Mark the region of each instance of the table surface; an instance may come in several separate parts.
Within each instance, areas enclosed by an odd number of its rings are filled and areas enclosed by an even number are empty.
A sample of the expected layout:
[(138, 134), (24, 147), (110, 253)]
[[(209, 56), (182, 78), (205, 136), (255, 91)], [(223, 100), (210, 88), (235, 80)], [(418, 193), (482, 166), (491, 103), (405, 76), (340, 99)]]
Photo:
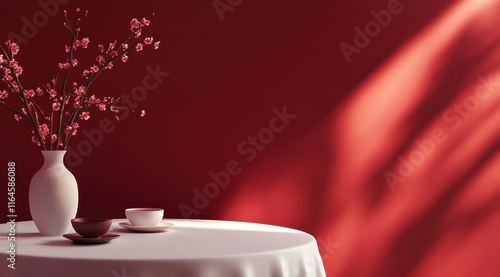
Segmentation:
[[(31, 276), (36, 272), (36, 276), (124, 276), (129, 277), (162, 276), (196, 276), (239, 277), (256, 276), (260, 277), (295, 276), (326, 277), (315, 238), (310, 235), (297, 230), (276, 226), (252, 223), (229, 221), (177, 219), (166, 219), (162, 221), (175, 224), (166, 232), (158, 233), (134, 233), (117, 225), (127, 219), (114, 219), (110, 232), (121, 236), (103, 245), (77, 245), (61, 236), (40, 236), (32, 221), (17, 222), (16, 239), (16, 270), (9, 269), (6, 262), (0, 268), (0, 276)], [(4, 262), (7, 257), (7, 224), (2, 224), (0, 231), (1, 258)]]

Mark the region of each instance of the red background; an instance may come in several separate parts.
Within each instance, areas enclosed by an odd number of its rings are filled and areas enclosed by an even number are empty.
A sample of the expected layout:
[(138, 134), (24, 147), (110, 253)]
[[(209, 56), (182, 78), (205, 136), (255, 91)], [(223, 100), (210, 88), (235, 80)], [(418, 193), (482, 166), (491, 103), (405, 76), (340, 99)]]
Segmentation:
[[(96, 145), (72, 168), (79, 184), (80, 200), (78, 217), (124, 217), (124, 208), (143, 206), (163, 207), (170, 218), (183, 218), (178, 205), (193, 205), (194, 189), (202, 190), (212, 179), (208, 173), (223, 171), (230, 160), (237, 160), (242, 170), (192, 218), (243, 220), (287, 226), (309, 232), (317, 238), (328, 276), (498, 276), (500, 248), (499, 140), (500, 132), (499, 16), (500, 2), (492, 0), (470, 1), (400, 1), (402, 10), (347, 62), (339, 46), (341, 42), (354, 44), (355, 26), (363, 29), (373, 18), (371, 11), (379, 11), (398, 1), (282, 1), (244, 0), (231, 11), (226, 11), (221, 21), (211, 1), (74, 1), (57, 6), (60, 10), (89, 9), (89, 15), (83, 26), (83, 34), (91, 39), (90, 53), (99, 44), (106, 44), (125, 35), (131, 18), (154, 16), (152, 26), (144, 32), (161, 41), (160, 49), (132, 55), (126, 64), (119, 64), (98, 79), (90, 92), (101, 96), (130, 94), (134, 87), (141, 84), (149, 66), (171, 73), (138, 104), (148, 112), (145, 118), (129, 116), (126, 120), (114, 123), (117, 128)], [(22, 80), (25, 87), (41, 86), (53, 77), (65, 55), (63, 46), (70, 39), (62, 24), (62, 12), (58, 12), (23, 45), (17, 58), (24, 69)], [(17, 173), (17, 212), (20, 220), (29, 220), (28, 189), (30, 178), (42, 165), (43, 159), (37, 147), (30, 142), (30, 129), (26, 122), (15, 122), (7, 110), (0, 108), (2, 149), (0, 165), (15, 160)], [(273, 109), (282, 110), (286, 106), (288, 113), (298, 115), (249, 162), (237, 147), (268, 126), (274, 116)], [(22, 36), (23, 17), (32, 22), (33, 15), (43, 9), (37, 2), (17, 1), (4, 5), (0, 23), (0, 37), (5, 38), (12, 32)], [(94, 130), (101, 119), (112, 115), (94, 113), (72, 142), (73, 151), (83, 139), (82, 130)], [(387, 181), (388, 172), (400, 175), (402, 183)], [(80, 62), (95, 56), (80, 56)], [(1, 197), (1, 205), (6, 207), (6, 197)]]

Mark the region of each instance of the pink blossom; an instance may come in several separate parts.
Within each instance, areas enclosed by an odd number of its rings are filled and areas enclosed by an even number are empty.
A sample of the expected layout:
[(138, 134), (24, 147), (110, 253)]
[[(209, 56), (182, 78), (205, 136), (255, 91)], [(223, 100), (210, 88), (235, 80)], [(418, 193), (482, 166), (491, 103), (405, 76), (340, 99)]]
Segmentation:
[(121, 56), (122, 63), (123, 61), (124, 63), (128, 61), (128, 56), (124, 54)]
[(84, 70), (82, 75), (87, 78), (89, 77), (87, 76), (91, 73), (87, 70)]
[(96, 66), (92, 66), (90, 69), (90, 73), (97, 73), (99, 70), (100, 69)]
[(39, 146), (41, 146), (40, 142), (38, 140), (35, 136), (32, 136), (31, 141)]
[(67, 135), (69, 135), (72, 131), (72, 127), (70, 126), (66, 126), (64, 133)]
[(141, 43), (137, 43), (136, 48), (135, 46), (136, 51), (142, 51), (143, 49), (143, 45)]
[(141, 22), (140, 22), (135, 18), (133, 18), (130, 23), (131, 27), (132, 32), (133, 31), (137, 29), (141, 28)]
[(56, 134), (52, 134), (51, 139), (51, 143), (54, 143), (57, 139), (57, 135)]
[(114, 50), (110, 52), (109, 55), (112, 59), (113, 58), (117, 56), (118, 56), (118, 55), (117, 51)]
[(84, 16), (87, 17), (88, 16), (88, 12), (90, 11), (86, 10), (85, 9), (85, 13)]
[(98, 62), (101, 66), (105, 64), (105, 62), (106, 62), (104, 57), (102, 55), (98, 55), (96, 58), (96, 62)]
[(154, 44), (154, 50), (157, 50), (159, 47), (160, 41), (156, 41)]
[(76, 130), (77, 129), (79, 128), (79, 124), (75, 122), (75, 123), (72, 124), (72, 128)]
[[(19, 86), (17, 82), (13, 82), (15, 83), (12, 83), (13, 89), (15, 92), (19, 92)], [(12, 81), (12, 77), (10, 76), (9, 75), (7, 79), (11, 81)]]
[(65, 45), (65, 52), (68, 53), (70, 52), (71, 48), (69, 46)]
[(144, 18), (143, 18), (141, 22), (143, 27), (145, 26), (149, 26), (150, 24), (150, 20), (148, 20)]
[(12, 53), (12, 56), (17, 55), (20, 49), (18, 45), (15, 43), (10, 43), (9, 47)]
[(53, 110), (55, 111), (59, 111), (61, 106), (61, 104), (57, 102), (53, 102), (52, 105)]
[(4, 100), (8, 98), (8, 92), (5, 90), (1, 91), (0, 92), (0, 100)]
[(97, 104), (97, 106), (100, 112), (101, 111), (105, 111), (106, 109), (106, 105), (101, 103), (102, 104)]
[(99, 43), (98, 48), (100, 53), (104, 52), (104, 46), (100, 44)]
[(90, 41), (89, 38), (83, 38), (82, 41), (82, 46), (83, 48), (87, 48)]
[(50, 89), (48, 92), (50, 98), (55, 98), (57, 96), (57, 92), (53, 89)]
[(74, 59), (73, 58), (71, 63), (73, 67), (77, 66), (78, 62), (78, 60)]
[(7, 62), (6, 58), (5, 60), (3, 54), (0, 54), (0, 64), (4, 63), (8, 63)]
[(73, 43), (73, 49), (75, 49), (76, 50), (78, 46), (81, 46), (81, 41), (79, 40), (75, 40)]
[(15, 72), (16, 76), (18, 76), (22, 74), (23, 70), (24, 69), (20, 66), (18, 66), (15, 68)]
[(40, 89), (42, 88), (37, 87), (36, 90), (37, 95), (39, 96), (43, 95), (44, 91), (45, 90)]
[(82, 112), (82, 114), (80, 116), (81, 119), (87, 120), (91, 117), (90, 116), (88, 111), (84, 111), (86, 112)]
[(21, 111), (25, 114), (27, 115), (27, 110), (24, 108), (22, 108)]
[(95, 95), (93, 95), (88, 99), (88, 103), (93, 104), (97, 103), (96, 102), (96, 98)]
[(115, 40), (114, 42), (109, 44), (108, 48), (108, 52), (109, 52), (115, 48), (116, 46), (117, 41)]
[(111, 69), (113, 67), (113, 63), (109, 63), (105, 68), (107, 69)]
[(144, 43), (147, 45), (149, 45), (153, 43), (153, 38), (151, 37), (147, 37), (144, 39)]
[(80, 12), (80, 8), (78, 7), (76, 10), (76, 12)]
[(135, 31), (135, 38), (139, 38), (142, 34), (142, 29), (139, 29)]
[(78, 96), (74, 98), (74, 102), (73, 107), (75, 108), (79, 108), (81, 107), (80, 100), (80, 96)]
[(20, 121), (22, 118), (20, 115), (16, 114), (14, 114), (14, 118), (16, 121)]
[(67, 110), (64, 114), (65, 116), (69, 116), (70, 114), (69, 110), (68, 112)]
[(35, 95), (35, 91), (33, 90), (25, 90), (24, 92), (24, 96), (28, 98), (34, 97)]
[(40, 136), (44, 139), (48, 134), (49, 136), (50, 131), (48, 127), (44, 122), (43, 124), (39, 125), (38, 129)]
[(58, 66), (60, 69), (69, 69), (69, 65), (70, 67), (69, 63), (59, 63)]
[(141, 112), (140, 117), (144, 117), (146, 114), (145, 110), (141, 110)]
[(126, 50), (129, 48), (129, 45), (125, 43), (122, 43), (122, 47), (125, 51)]

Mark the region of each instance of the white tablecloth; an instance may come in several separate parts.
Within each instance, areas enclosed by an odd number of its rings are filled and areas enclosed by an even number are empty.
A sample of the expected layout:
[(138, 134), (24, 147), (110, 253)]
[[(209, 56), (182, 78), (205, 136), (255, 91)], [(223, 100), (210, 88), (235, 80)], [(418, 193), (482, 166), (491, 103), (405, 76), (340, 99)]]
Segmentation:
[(127, 219), (114, 219), (110, 232), (122, 235), (118, 238), (102, 245), (76, 245), (62, 236), (43, 237), (39, 235), (32, 221), (17, 222), (16, 241), (16, 269), (8, 268), (7, 252), (9, 243), (7, 239), (8, 225), (4, 224), (0, 225), (0, 260), (0, 276), (40, 277), (170, 277), (326, 277), (316, 241), (311, 235), (297, 230), (275, 226), (251, 223), (228, 221), (168, 219), (162, 221), (175, 224), (165, 233), (133, 233), (119, 226), (118, 222), (127, 222)]

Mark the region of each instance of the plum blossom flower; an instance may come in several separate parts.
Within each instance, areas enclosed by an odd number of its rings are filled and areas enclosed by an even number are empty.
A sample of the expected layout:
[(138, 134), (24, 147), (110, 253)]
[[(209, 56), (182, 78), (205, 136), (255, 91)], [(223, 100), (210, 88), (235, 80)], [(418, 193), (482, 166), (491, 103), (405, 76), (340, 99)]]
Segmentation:
[(38, 87), (37, 86), (36, 90), (35, 90), (38, 96), (42, 96), (44, 92), (45, 91), (40, 88)]
[(8, 41), (10, 50), (11, 50), (12, 56), (17, 55), (20, 49), (20, 47), (15, 43), (11, 43), (10, 40)]
[(81, 96), (85, 94), (86, 86), (79, 86), (81, 87), (77, 87), (74, 91), (74, 92), (77, 96)]
[(87, 48), (90, 41), (90, 39), (88, 38), (83, 38), (81, 42), (81, 44), (83, 48)]
[(53, 110), (55, 111), (59, 111), (61, 106), (62, 105), (58, 102), (53, 102), (52, 105)]
[(57, 92), (53, 89), (50, 89), (48, 92), (50, 98), (55, 98), (57, 96)]
[(131, 27), (131, 31), (133, 31), (137, 29), (141, 28), (141, 22), (139, 21), (135, 18), (133, 18), (130, 23)]
[(139, 29), (135, 31), (135, 38), (139, 38), (142, 34), (142, 29)]
[(100, 112), (101, 111), (105, 111), (106, 109), (106, 105), (101, 103), (99, 104), (97, 104), (97, 106)]
[(141, 110), (140, 117), (144, 117), (146, 114), (145, 110)]
[(113, 67), (113, 63), (110, 62), (105, 68), (106, 69), (111, 69)]
[(100, 70), (99, 69), (98, 67), (94, 65), (94, 67), (93, 65), (90, 69), (90, 73), (96, 73)]
[(20, 121), (22, 118), (20, 115), (16, 114), (14, 114), (14, 118), (16, 121)]
[(51, 139), (51, 143), (54, 143), (57, 139), (57, 135), (56, 134), (52, 134)]
[(0, 91), (0, 100), (3, 100), (7, 99), (9, 94), (8, 93), (6, 90), (2, 90), (4, 91)]
[(142, 51), (143, 50), (143, 46), (142, 43), (137, 43), (136, 48), (135, 46), (136, 51)]
[(153, 38), (151, 37), (146, 37), (144, 40), (144, 44), (149, 45), (153, 43)]
[(154, 44), (154, 50), (157, 50), (159, 47), (160, 41), (156, 41)]
[(121, 57), (122, 62), (124, 62), (124, 63), (128, 61), (128, 56), (125, 54), (124, 53)]
[(44, 138), (51, 133), (50, 132), (50, 131), (48, 126), (44, 123), (40, 125), (39, 124), (38, 130), (41, 137)]
[(59, 63), (58, 66), (60, 69), (69, 69), (70, 64), (68, 63)]
[(69, 135), (72, 131), (72, 127), (70, 126), (66, 126), (64, 133), (67, 135)]
[(88, 120), (90, 117), (90, 113), (87, 111), (83, 112), (82, 111), (82, 115), (81, 113), (80, 118), (84, 120)]
[(109, 52), (115, 48), (116, 46), (117, 41), (115, 39), (115, 41), (109, 44), (108, 48), (108, 52)]
[(35, 91), (31, 89), (29, 90), (25, 90), (24, 92), (24, 96), (27, 98), (31, 98), (35, 96)]

